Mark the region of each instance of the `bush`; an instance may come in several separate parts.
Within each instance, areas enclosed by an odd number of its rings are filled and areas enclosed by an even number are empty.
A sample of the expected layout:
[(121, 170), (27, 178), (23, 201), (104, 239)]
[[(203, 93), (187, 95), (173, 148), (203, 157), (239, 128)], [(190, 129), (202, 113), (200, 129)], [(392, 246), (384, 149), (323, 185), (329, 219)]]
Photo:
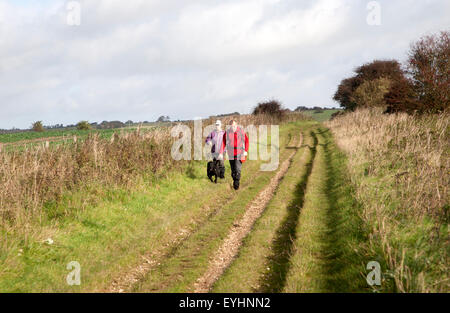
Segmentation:
[(384, 99), (387, 105), (386, 113), (405, 112), (412, 113), (418, 109), (419, 105), (415, 96), (412, 82), (405, 77), (397, 80), (395, 80), (392, 84), (388, 93), (385, 94)]
[(253, 111), (253, 115), (266, 114), (271, 116), (275, 116), (280, 118), (284, 115), (284, 110), (280, 102), (276, 100), (272, 100), (270, 101), (262, 102), (257, 105), (254, 109)]
[(32, 128), (33, 131), (38, 132), (42, 132), (44, 131), (44, 127), (43, 126), (42, 121), (37, 121), (33, 123), (31, 128)]
[(407, 69), (408, 73), (411, 77), (411, 81), (417, 101), (416, 108), (419, 112), (439, 112), (449, 107), (450, 103), (450, 31), (442, 32), (438, 35), (425, 36), (418, 41), (412, 44), (408, 54)]
[(91, 129), (91, 125), (87, 122), (89, 121), (80, 121), (77, 125), (77, 129), (80, 130), (89, 130)]

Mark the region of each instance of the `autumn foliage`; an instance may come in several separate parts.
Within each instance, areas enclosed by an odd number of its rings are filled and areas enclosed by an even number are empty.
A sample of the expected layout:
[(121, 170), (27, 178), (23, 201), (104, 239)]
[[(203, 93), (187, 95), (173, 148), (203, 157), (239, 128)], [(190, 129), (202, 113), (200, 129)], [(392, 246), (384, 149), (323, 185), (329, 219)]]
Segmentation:
[[(386, 80), (395, 80), (403, 76), (403, 72), (400, 63), (395, 60), (376, 60), (358, 67), (354, 70), (355, 75), (349, 78), (342, 80), (333, 98), (335, 100), (340, 103), (341, 107), (352, 111), (360, 106), (365, 106), (368, 104), (361, 101), (361, 89), (359, 90), (359, 94), (355, 99), (355, 92), (362, 86), (363, 89), (370, 89), (376, 92), (386, 89), (377, 83), (381, 83), (380, 78), (384, 80), (382, 83), (384, 85), (388, 84)], [(380, 98), (380, 94), (377, 94), (372, 97)], [(366, 86), (369, 84), (373, 86)]]
[(355, 75), (342, 80), (333, 98), (345, 109), (352, 111), (359, 107), (384, 107), (388, 113), (395, 112), (422, 113), (428, 112), (433, 113), (445, 111), (450, 105), (450, 65), (449, 61), (450, 53), (450, 32), (444, 31), (437, 35), (432, 35), (423, 37), (411, 45), (406, 64), (402, 67), (397, 60), (374, 61), (363, 65), (355, 69)]

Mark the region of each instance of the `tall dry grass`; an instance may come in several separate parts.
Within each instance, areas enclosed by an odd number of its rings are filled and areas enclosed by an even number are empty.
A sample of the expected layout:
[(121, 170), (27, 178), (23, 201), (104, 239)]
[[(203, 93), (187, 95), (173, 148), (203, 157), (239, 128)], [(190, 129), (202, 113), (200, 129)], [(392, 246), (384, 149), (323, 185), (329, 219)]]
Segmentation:
[(0, 224), (19, 225), (43, 214), (43, 205), (48, 201), (58, 201), (65, 191), (76, 189), (83, 185), (91, 184), (116, 185), (127, 186), (132, 184), (136, 176), (156, 174), (165, 169), (169, 169), (182, 164), (174, 162), (170, 156), (171, 140), (169, 129), (160, 129), (143, 134), (139, 130), (133, 133), (116, 134), (110, 139), (101, 139), (97, 134), (88, 136), (84, 141), (78, 140), (74, 143), (49, 147), (44, 144), (38, 147), (19, 152), (0, 153)]
[(449, 251), (448, 223), (449, 219), (450, 154), (449, 112), (438, 115), (413, 116), (405, 114), (382, 115), (382, 109), (361, 109), (351, 113), (347, 113), (328, 122), (327, 126), (331, 129), (340, 148), (347, 152), (349, 159), (348, 169), (353, 183), (356, 187), (356, 194), (363, 207), (361, 214), (370, 234), (368, 250), (370, 255), (381, 256), (385, 265), (385, 278), (392, 281), (394, 290), (405, 292), (415, 291), (419, 292), (442, 291), (448, 292), (450, 287), (448, 255)]

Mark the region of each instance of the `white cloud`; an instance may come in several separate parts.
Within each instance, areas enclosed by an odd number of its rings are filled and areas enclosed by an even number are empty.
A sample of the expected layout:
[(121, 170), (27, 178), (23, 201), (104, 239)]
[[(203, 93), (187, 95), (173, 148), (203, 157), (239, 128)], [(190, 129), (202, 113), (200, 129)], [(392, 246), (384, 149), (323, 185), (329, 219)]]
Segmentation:
[(66, 2), (61, 0), (11, 1), (0, 0), (0, 128), (27, 127), (35, 120), (43, 120), (45, 124), (74, 123), (83, 119), (98, 121), (113, 119), (153, 120), (162, 114), (181, 119), (235, 111), (248, 112), (259, 101), (269, 98), (278, 98), (288, 107), (321, 105), (338, 106), (331, 99), (339, 81), (350, 74), (353, 67), (376, 58), (398, 58), (402, 60), (411, 41), (426, 33), (448, 28), (448, 0), (411, 1), (379, 1), (382, 8), (382, 26), (366, 25), (366, 2), (354, 0), (245, 0), (200, 0), (194, 1), (164, 0), (81, 0), (81, 26), (73, 27), (66, 25)]

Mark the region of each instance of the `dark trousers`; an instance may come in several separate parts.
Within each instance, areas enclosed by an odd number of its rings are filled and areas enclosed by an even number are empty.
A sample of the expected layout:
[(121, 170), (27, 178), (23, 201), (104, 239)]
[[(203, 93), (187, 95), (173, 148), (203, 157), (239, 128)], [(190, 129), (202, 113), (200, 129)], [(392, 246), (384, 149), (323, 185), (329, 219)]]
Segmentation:
[(238, 181), (239, 183), (241, 176), (241, 171), (242, 163), (240, 159), (231, 159), (229, 160), (232, 174), (232, 177), (234, 181)]

